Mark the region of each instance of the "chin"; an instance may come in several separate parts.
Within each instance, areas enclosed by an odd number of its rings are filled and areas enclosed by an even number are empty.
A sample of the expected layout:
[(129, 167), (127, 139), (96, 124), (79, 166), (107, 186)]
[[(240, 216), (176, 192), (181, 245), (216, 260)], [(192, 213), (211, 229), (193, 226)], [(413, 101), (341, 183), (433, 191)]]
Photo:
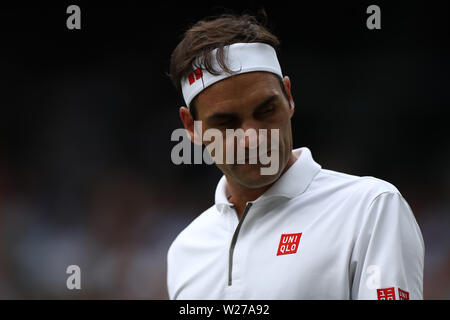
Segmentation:
[(273, 183), (279, 178), (280, 171), (273, 175), (261, 175), (261, 166), (257, 165), (243, 165), (246, 167), (239, 168), (234, 172), (235, 180), (237, 181), (242, 185), (248, 188), (260, 188), (269, 185)]

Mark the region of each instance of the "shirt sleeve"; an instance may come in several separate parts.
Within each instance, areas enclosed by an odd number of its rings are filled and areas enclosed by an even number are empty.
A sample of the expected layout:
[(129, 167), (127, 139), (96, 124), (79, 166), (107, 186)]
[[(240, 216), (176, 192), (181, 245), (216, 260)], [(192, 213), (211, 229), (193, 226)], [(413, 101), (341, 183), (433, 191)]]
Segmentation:
[(351, 299), (380, 300), (390, 300), (423, 299), (424, 244), (420, 230), (413, 214), (406, 200), (397, 192), (386, 192), (378, 195), (370, 204), (368, 214), (356, 240), (351, 260), (351, 277), (353, 281), (351, 287)]

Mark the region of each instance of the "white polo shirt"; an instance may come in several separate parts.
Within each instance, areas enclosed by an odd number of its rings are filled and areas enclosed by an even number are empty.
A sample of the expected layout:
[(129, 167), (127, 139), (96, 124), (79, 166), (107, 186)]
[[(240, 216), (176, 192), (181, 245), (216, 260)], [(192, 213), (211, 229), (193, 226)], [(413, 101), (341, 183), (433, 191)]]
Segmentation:
[(424, 245), (421, 233), (410, 207), (397, 189), (390, 183), (371, 177), (360, 177), (323, 169), (314, 161), (309, 148), (301, 148), (293, 151), (298, 158), (273, 186), (257, 199), (248, 203), (243, 217), (239, 220), (233, 206), (227, 199), (228, 194), (225, 176), (220, 180), (216, 190), (214, 205), (199, 216), (176, 237), (168, 252), (168, 289), (170, 299), (397, 299), (423, 299), (423, 287)]

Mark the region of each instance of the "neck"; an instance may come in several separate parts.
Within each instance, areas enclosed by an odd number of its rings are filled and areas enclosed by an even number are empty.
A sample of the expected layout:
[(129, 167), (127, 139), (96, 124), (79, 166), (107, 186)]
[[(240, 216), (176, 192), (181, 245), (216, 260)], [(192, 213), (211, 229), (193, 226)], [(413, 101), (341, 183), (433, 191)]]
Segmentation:
[(260, 197), (264, 193), (293, 165), (297, 158), (292, 152), (287, 164), (283, 170), (280, 176), (277, 180), (270, 184), (259, 188), (249, 188), (237, 183), (230, 179), (226, 175), (228, 187), (231, 195), (231, 197), (229, 200), (235, 207), (239, 219), (241, 219), (246, 206), (247, 202), (253, 201)]

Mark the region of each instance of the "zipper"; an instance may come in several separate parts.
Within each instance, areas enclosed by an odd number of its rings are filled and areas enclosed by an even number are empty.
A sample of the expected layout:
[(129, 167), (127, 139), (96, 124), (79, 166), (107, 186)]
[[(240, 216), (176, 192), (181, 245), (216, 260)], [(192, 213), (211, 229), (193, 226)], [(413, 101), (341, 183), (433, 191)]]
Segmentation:
[(232, 240), (230, 247), (229, 254), (229, 263), (228, 282), (228, 286), (232, 286), (232, 274), (233, 256), (234, 250), (240, 230), (240, 229), (247, 214), (252, 204), (250, 201), (246, 206), (241, 219), (240, 220), (233, 235)]

